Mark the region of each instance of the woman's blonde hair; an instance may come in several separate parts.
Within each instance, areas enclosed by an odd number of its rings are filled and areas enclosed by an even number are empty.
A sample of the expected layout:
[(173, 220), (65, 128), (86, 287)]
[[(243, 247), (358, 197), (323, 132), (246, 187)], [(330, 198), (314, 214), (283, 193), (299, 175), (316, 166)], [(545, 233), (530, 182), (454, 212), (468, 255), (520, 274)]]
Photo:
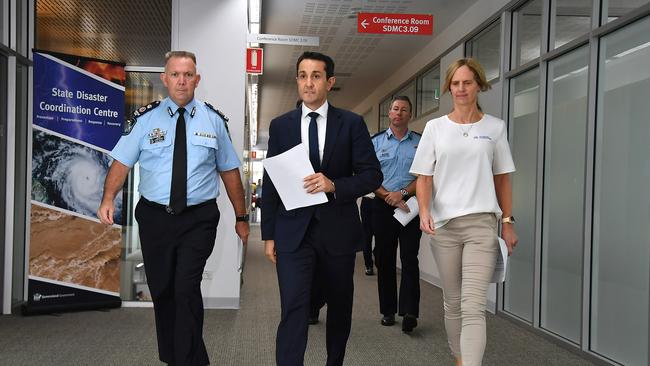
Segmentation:
[(450, 91), (451, 84), (453, 76), (458, 69), (463, 66), (466, 66), (473, 72), (475, 80), (479, 86), (481, 91), (488, 91), (491, 87), (489, 83), (486, 79), (485, 72), (483, 68), (477, 60), (472, 58), (463, 58), (457, 60), (448, 66), (446, 73), (445, 81), (443, 89), (443, 94)]

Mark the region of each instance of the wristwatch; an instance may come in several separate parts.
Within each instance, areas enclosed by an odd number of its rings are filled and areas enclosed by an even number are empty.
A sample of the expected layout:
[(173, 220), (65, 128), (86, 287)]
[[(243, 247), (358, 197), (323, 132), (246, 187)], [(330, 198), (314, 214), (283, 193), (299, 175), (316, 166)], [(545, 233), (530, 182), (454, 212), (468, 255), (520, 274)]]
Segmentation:
[(504, 224), (506, 223), (513, 224), (515, 223), (515, 219), (514, 216), (510, 216), (506, 217), (502, 217), (501, 219), (501, 223)]
[(405, 197), (408, 196), (408, 192), (405, 188), (401, 188), (400, 191), (400, 192), (404, 198)]
[(248, 222), (249, 220), (249, 214), (244, 214), (246, 215), (236, 216), (236, 222)]

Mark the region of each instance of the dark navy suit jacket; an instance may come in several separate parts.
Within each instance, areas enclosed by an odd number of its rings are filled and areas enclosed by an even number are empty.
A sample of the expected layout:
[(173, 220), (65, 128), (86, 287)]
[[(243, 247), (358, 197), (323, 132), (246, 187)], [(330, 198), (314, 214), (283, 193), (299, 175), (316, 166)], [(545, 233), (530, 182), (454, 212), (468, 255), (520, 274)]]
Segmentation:
[[(336, 108), (330, 104), (327, 116), (325, 143), (321, 166), (321, 172), (335, 183), (336, 189), (334, 194), (327, 193), (329, 201), (323, 204), (287, 211), (266, 171), (263, 178), (264, 196), (262, 203), (262, 212), (261, 227), (263, 240), (275, 240), (276, 252), (293, 252), (298, 248), (312, 218), (317, 210), (322, 230), (321, 238), (326, 245), (327, 252), (332, 255), (350, 254), (361, 250), (363, 245), (363, 234), (356, 199), (376, 189), (382, 184), (383, 176), (367, 128), (361, 116), (348, 111)], [(301, 109), (298, 108), (272, 120), (270, 125), (267, 158), (283, 153), (301, 143)]]

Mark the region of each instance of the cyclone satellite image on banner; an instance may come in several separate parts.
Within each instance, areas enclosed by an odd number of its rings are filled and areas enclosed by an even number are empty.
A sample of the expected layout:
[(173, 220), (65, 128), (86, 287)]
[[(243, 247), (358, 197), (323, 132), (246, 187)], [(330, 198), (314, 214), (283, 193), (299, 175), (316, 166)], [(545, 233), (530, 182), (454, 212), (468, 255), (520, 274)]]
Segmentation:
[[(32, 199), (48, 205), (54, 206), (86, 216), (93, 217), (98, 209), (103, 192), (103, 179), (106, 175), (112, 160), (107, 154), (38, 130), (34, 128), (33, 145), (32, 174)], [(122, 223), (122, 195), (115, 198), (115, 207), (114, 222)]]

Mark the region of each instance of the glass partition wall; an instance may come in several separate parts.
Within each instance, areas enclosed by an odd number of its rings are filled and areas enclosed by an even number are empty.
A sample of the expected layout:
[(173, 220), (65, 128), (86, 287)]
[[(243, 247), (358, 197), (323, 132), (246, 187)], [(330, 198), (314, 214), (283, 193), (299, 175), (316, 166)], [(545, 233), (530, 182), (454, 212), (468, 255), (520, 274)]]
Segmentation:
[(508, 276), (500, 291), (500, 313), (525, 323), (590, 357), (616, 365), (649, 365), (650, 263), (650, 155), (650, 102), (650, 6), (649, 1), (581, 0), (532, 0), (518, 3), (502, 15), (507, 30), (502, 39), (509, 63), (502, 66), (506, 88), (504, 97), (511, 147), (517, 170), (512, 176), (514, 211), (520, 243), (510, 259)]

